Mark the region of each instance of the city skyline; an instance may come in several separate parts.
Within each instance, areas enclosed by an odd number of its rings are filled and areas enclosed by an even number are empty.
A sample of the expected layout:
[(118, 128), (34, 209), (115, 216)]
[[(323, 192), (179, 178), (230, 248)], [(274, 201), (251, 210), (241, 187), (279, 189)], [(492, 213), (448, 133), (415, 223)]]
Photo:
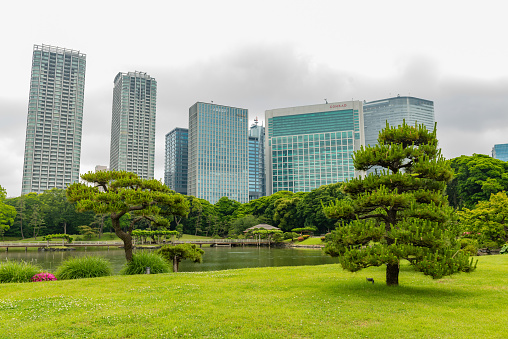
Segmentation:
[[(400, 95), (423, 98), (434, 101), (438, 137), (444, 156), (448, 158), (476, 153), (489, 154), (493, 145), (507, 143), (508, 127), (508, 70), (505, 66), (507, 47), (499, 43), (508, 25), (498, 4), (489, 1), (476, 6), (451, 1), (446, 3), (431, 1), (419, 7), (401, 1), (349, 3), (322, 1), (307, 3), (284, 1), (274, 3), (252, 2), (237, 3), (219, 0), (213, 3), (170, 3), (155, 1), (142, 6), (131, 1), (102, 3), (100, 8), (53, 1), (45, 4), (33, 2), (27, 12), (21, 3), (9, 3), (10, 14), (0, 24), (1, 31), (8, 32), (15, 28), (15, 33), (2, 36), (3, 45), (9, 47), (0, 56), (5, 81), (0, 84), (0, 155), (3, 165), (0, 169), (0, 184), (7, 189), (8, 196), (19, 196), (21, 188), (32, 48), (34, 44), (45, 44), (87, 52), (87, 62), (80, 173), (94, 170), (95, 164), (108, 164), (111, 126), (112, 79), (121, 70), (144, 71), (158, 80), (158, 87), (155, 159), (155, 179), (164, 178), (164, 135), (176, 127), (188, 128), (186, 113), (190, 105), (198, 100), (248, 108), (250, 123), (268, 109), (351, 100), (371, 101)], [(118, 24), (112, 17), (127, 17), (142, 8), (150, 15), (150, 35), (144, 30), (133, 30), (128, 34), (118, 34)], [(60, 20), (46, 20), (56, 16)], [(94, 18), (92, 26), (87, 18)]]

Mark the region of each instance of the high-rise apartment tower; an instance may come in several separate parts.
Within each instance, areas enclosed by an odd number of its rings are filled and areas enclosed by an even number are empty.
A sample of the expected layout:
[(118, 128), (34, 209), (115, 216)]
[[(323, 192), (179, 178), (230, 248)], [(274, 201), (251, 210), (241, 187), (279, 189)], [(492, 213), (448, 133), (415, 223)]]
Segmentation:
[(364, 144), (362, 103), (358, 101), (343, 102), (267, 110), (265, 116), (267, 123), (267, 130), (265, 141), (266, 185), (268, 195), (284, 190), (295, 192), (308, 192), (323, 185), (344, 181), (358, 175), (353, 166), (352, 153)]
[(187, 195), (187, 189), (188, 157), (188, 129), (182, 128), (176, 128), (165, 135), (165, 171), (164, 182), (166, 186), (178, 193)]
[(30, 88), (27, 123), (22, 184), (22, 194), (33, 192), (41, 193), (52, 188), (64, 188), (69, 184), (79, 180), (82, 127), (86, 62), (86, 55), (79, 51), (46, 45), (34, 45), (33, 52)]
[(188, 194), (208, 201), (213, 204), (224, 196), (242, 203), (247, 202), (249, 190), (248, 185), (248, 110), (209, 103), (198, 102), (189, 108), (189, 158), (188, 181)]
[(123, 73), (119, 72), (114, 80), (111, 135), (110, 158), (110, 169), (127, 171), (135, 173), (142, 179), (152, 179), (154, 175), (155, 137), (157, 80), (142, 72), (133, 72)]

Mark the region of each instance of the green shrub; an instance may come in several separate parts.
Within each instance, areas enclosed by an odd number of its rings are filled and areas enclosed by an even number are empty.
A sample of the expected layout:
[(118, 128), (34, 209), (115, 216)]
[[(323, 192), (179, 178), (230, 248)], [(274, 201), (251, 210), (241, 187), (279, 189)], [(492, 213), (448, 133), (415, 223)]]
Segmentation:
[(485, 241), (486, 242), (482, 243), (482, 245), (481, 247), (487, 248), (491, 249), (498, 248), (500, 247), (498, 243), (495, 241)]
[(310, 235), (306, 235), (308, 234), (301, 236), (305, 239), (304, 240), (310, 237)]
[(58, 280), (86, 278), (108, 276), (112, 275), (112, 270), (110, 262), (102, 257), (94, 256), (86, 256), (82, 257), (77, 257), (71, 258), (63, 262), (58, 268), (55, 275)]
[(299, 234), (295, 232), (285, 232), (284, 235), (284, 239), (289, 239), (294, 240), (292, 239), (298, 238)]
[(465, 253), (467, 253), (472, 256), (476, 256), (478, 252), (478, 241), (474, 239), (468, 238), (463, 238), (459, 240), (461, 248)]
[(500, 254), (508, 254), (508, 243), (507, 243), (503, 245), (500, 251)]
[(19, 262), (13, 261), (6, 261), (1, 263), (0, 264), (0, 283), (10, 283), (31, 282), (32, 277), (38, 273), (43, 272), (41, 268), (35, 265), (23, 261)]
[(324, 237), (323, 235), (320, 239), (322, 239), (320, 240), (324, 242), (326, 239), (325, 235)]
[(138, 252), (133, 255), (132, 261), (126, 263), (119, 274), (129, 275), (140, 274), (145, 274), (146, 270), (146, 267), (150, 267), (150, 274), (166, 273), (170, 272), (170, 268), (169, 264), (165, 261), (163, 257), (158, 254), (150, 252)]

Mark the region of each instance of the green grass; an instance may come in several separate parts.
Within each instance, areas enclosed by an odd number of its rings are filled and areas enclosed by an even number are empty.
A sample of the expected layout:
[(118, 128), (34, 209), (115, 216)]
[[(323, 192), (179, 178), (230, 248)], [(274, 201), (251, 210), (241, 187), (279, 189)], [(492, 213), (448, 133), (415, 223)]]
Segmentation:
[(82, 257), (73, 257), (62, 262), (54, 274), (58, 280), (75, 279), (110, 276), (112, 273), (111, 263), (104, 258), (96, 256), (86, 256)]
[(41, 272), (42, 270), (40, 267), (23, 261), (2, 261), (0, 264), (0, 283), (9, 283), (14, 282), (19, 283), (26, 282), (30, 282), (32, 277), (36, 274)]
[(322, 245), (326, 244), (321, 240), (321, 237), (310, 237), (300, 242), (295, 239), (295, 241), (290, 244), (296, 246), (301, 245)]
[[(24, 284), (0, 284), (0, 338), (24, 338), (42, 335), (46, 338), (270, 338), (506, 338), (506, 308), (508, 304), (508, 255), (480, 257), (477, 271), (470, 274), (460, 274), (437, 280), (416, 273), (408, 266), (401, 267), (400, 287), (387, 287), (384, 283), (384, 268), (371, 268), (355, 273), (344, 272), (339, 265), (257, 268), (209, 272), (124, 276)], [(375, 278), (375, 284), (367, 283), (365, 277)]]
[(167, 273), (171, 271), (170, 267), (163, 257), (156, 253), (142, 251), (144, 252), (138, 252), (133, 254), (132, 261), (126, 263), (119, 274), (128, 275), (144, 274), (147, 267), (150, 267), (152, 274)]

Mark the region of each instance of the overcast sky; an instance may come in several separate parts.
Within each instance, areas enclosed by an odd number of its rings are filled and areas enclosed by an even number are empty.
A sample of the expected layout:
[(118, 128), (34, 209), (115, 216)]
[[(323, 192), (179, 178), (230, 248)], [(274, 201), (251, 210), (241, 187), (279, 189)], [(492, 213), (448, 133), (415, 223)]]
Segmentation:
[(188, 127), (188, 108), (198, 101), (248, 108), (251, 122), (256, 116), (264, 120), (264, 110), (302, 105), (351, 100), (376, 100), (398, 95), (410, 95), (434, 101), (439, 140), (444, 156), (448, 158), (476, 153), (490, 154), (492, 146), (497, 143), (508, 143), (508, 21), (502, 1), (301, 1), (149, 1), (10, 1), (2, 6), (0, 64), (2, 68), (0, 82), (0, 185), (7, 189), (8, 196), (20, 196), (32, 52), (33, 44), (46, 44), (78, 50), (87, 55), (83, 132), (80, 173), (93, 170), (96, 164), (109, 165), (109, 154), (113, 79), (118, 72), (143, 71), (156, 78), (158, 85), (155, 178), (162, 179), (164, 175), (164, 135), (175, 127)]

